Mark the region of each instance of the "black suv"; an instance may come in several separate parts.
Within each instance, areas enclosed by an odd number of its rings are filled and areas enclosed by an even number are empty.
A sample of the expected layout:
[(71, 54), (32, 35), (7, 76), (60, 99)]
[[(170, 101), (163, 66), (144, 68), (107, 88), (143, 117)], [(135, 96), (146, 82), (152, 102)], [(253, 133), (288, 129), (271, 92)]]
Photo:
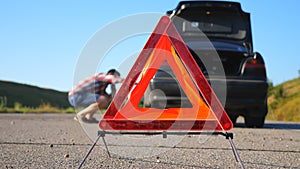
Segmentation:
[[(250, 20), (250, 14), (242, 10), (240, 3), (234, 2), (210, 1), (181, 1), (175, 9), (167, 12), (200, 68), (215, 92), (221, 102), (225, 104), (225, 108), (234, 125), (238, 116), (244, 116), (246, 127), (262, 127), (267, 113), (267, 94), (268, 86), (264, 61), (261, 55), (257, 52), (253, 52), (253, 47)], [(144, 107), (151, 107), (164, 108), (175, 107), (188, 107), (190, 103), (182, 91), (180, 86), (174, 77), (172, 71), (169, 66), (163, 64), (151, 81), (144, 96)]]

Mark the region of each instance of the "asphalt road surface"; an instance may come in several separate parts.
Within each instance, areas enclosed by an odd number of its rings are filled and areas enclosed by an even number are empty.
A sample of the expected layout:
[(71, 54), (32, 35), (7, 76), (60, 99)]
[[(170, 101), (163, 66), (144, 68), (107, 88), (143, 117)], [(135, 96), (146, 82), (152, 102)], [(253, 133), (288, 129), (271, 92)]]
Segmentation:
[[(78, 122), (73, 120), (73, 115), (63, 115), (49, 114), (35, 115), (29, 114), (25, 115), (19, 114), (0, 114), (0, 168), (77, 168), (82, 160), (85, 154), (91, 146), (92, 142), (88, 136), (93, 137), (93, 134), (86, 134), (85, 130), (91, 130), (87, 127), (82, 128)], [(206, 168), (240, 168), (240, 166), (235, 160), (229, 141), (222, 136), (201, 135), (177, 136), (169, 136), (164, 140), (161, 135), (155, 136), (142, 136), (138, 135), (134, 136), (106, 135), (105, 139), (112, 157), (108, 157), (107, 153), (103, 145), (103, 141), (100, 139), (85, 163), (82, 168)], [(232, 130), (234, 136), (233, 140), (237, 148), (241, 158), (246, 168), (300, 168), (300, 123), (274, 122), (267, 122), (264, 129), (253, 129), (245, 128), (241, 123)]]

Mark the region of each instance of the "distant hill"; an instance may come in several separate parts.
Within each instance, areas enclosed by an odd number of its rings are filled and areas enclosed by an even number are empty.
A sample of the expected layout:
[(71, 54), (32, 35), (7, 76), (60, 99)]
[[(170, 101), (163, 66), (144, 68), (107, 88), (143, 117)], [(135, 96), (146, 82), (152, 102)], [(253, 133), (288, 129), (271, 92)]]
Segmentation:
[(15, 103), (21, 103), (22, 106), (33, 107), (38, 107), (42, 104), (48, 104), (48, 103), (55, 107), (62, 108), (67, 108), (71, 106), (68, 101), (67, 92), (62, 92), (50, 89), (47, 89), (29, 85), (6, 81), (0, 81), (0, 104), (4, 102), (5, 102), (6, 106), (9, 107), (14, 107)]
[(300, 78), (296, 78), (296, 79), (291, 80), (270, 88), (268, 95), (268, 102), (269, 112), (267, 118), (270, 119), (274, 120), (293, 121), (300, 121)]

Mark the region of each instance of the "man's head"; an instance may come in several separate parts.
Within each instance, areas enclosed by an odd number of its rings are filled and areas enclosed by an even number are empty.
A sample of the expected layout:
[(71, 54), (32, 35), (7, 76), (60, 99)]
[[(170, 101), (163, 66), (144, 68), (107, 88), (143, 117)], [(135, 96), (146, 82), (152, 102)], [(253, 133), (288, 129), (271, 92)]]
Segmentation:
[(120, 73), (115, 69), (110, 69), (107, 73), (107, 75), (115, 75), (120, 76)]

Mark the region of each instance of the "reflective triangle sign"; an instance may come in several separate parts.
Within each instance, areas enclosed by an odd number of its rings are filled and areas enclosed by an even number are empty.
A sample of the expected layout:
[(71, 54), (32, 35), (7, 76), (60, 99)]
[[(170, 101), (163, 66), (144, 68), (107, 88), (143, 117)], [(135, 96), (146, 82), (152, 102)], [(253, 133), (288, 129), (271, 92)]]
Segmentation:
[[(103, 130), (163, 130), (198, 131), (227, 131), (233, 128), (232, 123), (200, 69), (176, 29), (169, 17), (163, 16), (154, 30), (130, 71), (116, 95), (99, 123), (99, 127)], [(189, 107), (171, 108), (146, 108), (138, 106), (150, 82), (161, 66), (166, 64), (170, 67), (183, 91), (191, 104)]]

